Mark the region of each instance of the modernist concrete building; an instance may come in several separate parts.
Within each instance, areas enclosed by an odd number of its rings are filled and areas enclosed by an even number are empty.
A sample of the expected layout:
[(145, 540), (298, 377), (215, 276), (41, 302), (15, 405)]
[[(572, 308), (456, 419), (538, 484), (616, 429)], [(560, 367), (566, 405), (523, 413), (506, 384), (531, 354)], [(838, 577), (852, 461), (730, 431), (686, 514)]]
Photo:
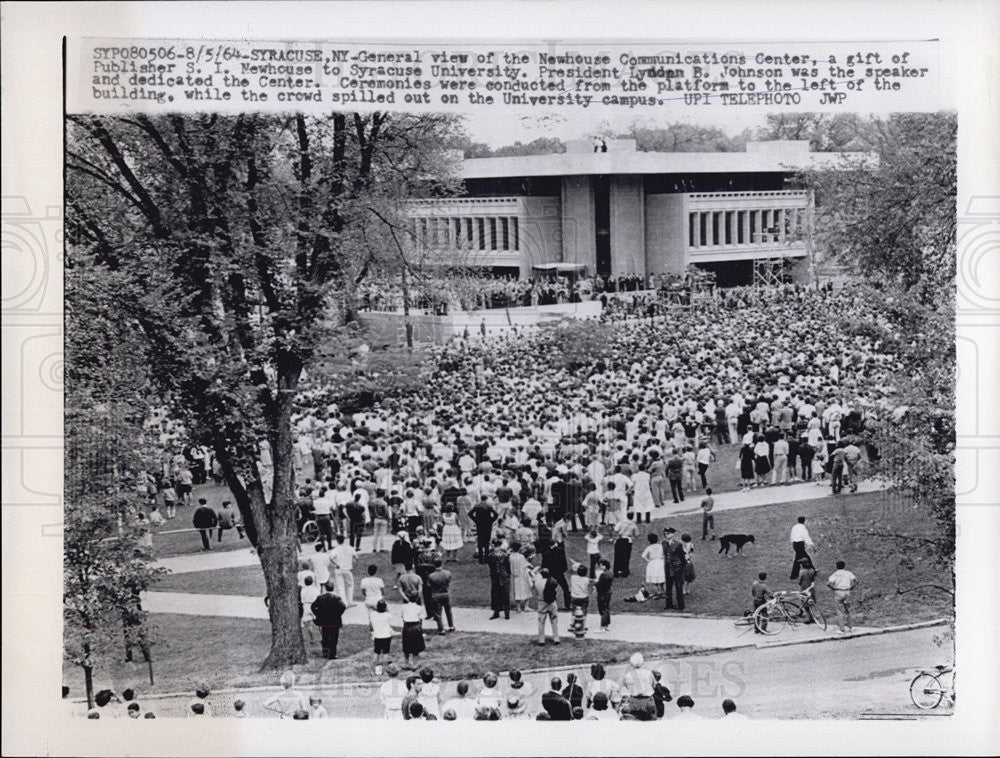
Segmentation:
[(789, 261), (797, 279), (808, 273), (812, 200), (810, 193), (791, 184), (797, 170), (832, 165), (845, 154), (811, 152), (808, 141), (749, 142), (744, 153), (639, 152), (633, 140), (608, 140), (605, 151), (596, 151), (592, 142), (571, 142), (563, 154), (465, 159), (461, 170), (466, 196), (412, 202), (410, 212), (415, 252), (427, 262), (478, 266), (527, 278), (538, 263), (577, 263), (590, 275), (614, 276), (656, 273), (682, 273), (689, 263), (715, 272), (720, 285), (751, 283), (755, 261)]

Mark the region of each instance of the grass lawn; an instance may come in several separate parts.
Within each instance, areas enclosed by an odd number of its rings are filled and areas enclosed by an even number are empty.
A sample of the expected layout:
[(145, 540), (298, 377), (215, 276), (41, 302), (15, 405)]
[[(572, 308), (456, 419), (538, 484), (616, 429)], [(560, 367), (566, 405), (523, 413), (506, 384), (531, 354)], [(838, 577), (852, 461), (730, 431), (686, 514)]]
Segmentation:
[[(205, 498), (210, 507), (220, 510), (223, 499), (232, 502), (231, 508), (237, 508), (228, 487), (209, 484), (194, 486), (192, 494), (192, 506), (177, 506), (175, 518), (166, 522), (162, 527), (153, 530), (153, 556), (159, 558), (196, 553), (203, 550), (199, 532), (193, 530), (192, 517), (200, 498)], [(221, 543), (217, 541), (218, 532), (214, 530), (212, 536), (212, 550), (229, 550), (248, 547), (247, 539), (240, 540), (235, 529), (224, 531)], [(166, 517), (165, 509), (160, 501), (159, 511)], [(192, 530), (179, 533), (168, 533), (176, 530)]]
[[(658, 534), (667, 523), (691, 534), (695, 541), (694, 561), (697, 577), (688, 600), (688, 612), (717, 616), (735, 617), (751, 606), (750, 585), (760, 571), (767, 571), (770, 589), (797, 589), (797, 585), (789, 580), (792, 550), (787, 537), (798, 515), (807, 516), (807, 525), (817, 548), (811, 552), (823, 584), (840, 558), (861, 580), (855, 594), (859, 625), (880, 626), (945, 616), (953, 613), (952, 597), (937, 591), (918, 591), (900, 595), (895, 590), (925, 583), (946, 584), (933, 564), (922, 551), (910, 549), (905, 556), (913, 562), (913, 569), (902, 569), (886, 539), (857, 532), (872, 523), (879, 531), (933, 534), (933, 523), (891, 493), (870, 493), (719, 512), (716, 516), (716, 533), (753, 533), (756, 543), (746, 546), (744, 556), (728, 559), (717, 554), (717, 542), (700, 541), (701, 515), (676, 516), (652, 524)], [(156, 590), (264, 596), (264, 581), (258, 566), (167, 576), (156, 585)], [(454, 606), (486, 606), (489, 602), (488, 569), (473, 560), (471, 545), (461, 551), (462, 561), (447, 566), (454, 573), (452, 599)], [(630, 577), (614, 580), (612, 613), (656, 613), (662, 610), (661, 602), (625, 603), (643, 584), (645, 568), (640, 556), (649, 529), (645, 524), (633, 551)], [(387, 583), (395, 576), (386, 553), (361, 557), (356, 574), (360, 578), (369, 562), (376, 564)], [(566, 547), (570, 558), (586, 559), (582, 535), (572, 535)], [(825, 586), (819, 589), (819, 604), (832, 610), (832, 598)], [(609, 556), (611, 549), (607, 544), (604, 555)]]
[[(149, 686), (146, 663), (111, 662), (95, 671), (95, 691), (109, 686), (117, 692), (130, 686), (139, 693), (192, 691), (200, 681), (215, 689), (278, 684), (275, 672), (261, 674), (257, 670), (270, 645), (270, 627), (267, 621), (155, 613), (151, 618), (156, 642), (153, 649), (155, 686)], [(506, 634), (473, 634), (457, 632), (446, 636), (426, 635), (427, 649), (419, 658), (420, 667), (428, 666), (443, 680), (481, 677), (486, 671), (586, 665), (595, 660), (611, 663), (624, 662), (638, 650), (648, 657), (674, 657), (696, 652), (693, 648), (596, 640), (565, 640), (561, 645), (540, 647), (530, 644), (530, 638)], [(327, 661), (320, 657), (318, 631), (312, 643), (305, 639), (311, 660), (295, 669), (300, 684), (331, 684), (385, 680), (374, 676), (371, 635), (366, 626), (347, 626), (341, 631), (337, 661)], [(64, 681), (74, 693), (84, 693), (83, 670), (64, 661)], [(392, 643), (392, 660), (402, 666), (401, 642), (397, 634)]]

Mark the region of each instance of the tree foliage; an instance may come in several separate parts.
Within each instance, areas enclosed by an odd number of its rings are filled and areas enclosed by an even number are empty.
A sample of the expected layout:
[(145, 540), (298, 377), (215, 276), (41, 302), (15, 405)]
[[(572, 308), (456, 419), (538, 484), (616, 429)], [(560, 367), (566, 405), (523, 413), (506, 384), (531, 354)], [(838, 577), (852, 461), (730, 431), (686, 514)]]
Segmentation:
[[(192, 435), (192, 442), (212, 448), (258, 552), (268, 589), (273, 645), (264, 666), (279, 667), (305, 660), (298, 615), (291, 417), (302, 371), (311, 366), (320, 347), (337, 341), (337, 332), (354, 317), (357, 286), (380, 260), (400, 255), (390, 238), (405, 231), (403, 203), (408, 197), (433, 195), (451, 188), (453, 158), (444, 148), (452, 143), (455, 118), (444, 115), (373, 114), (193, 116), (70, 117), (67, 157), (67, 191), (70, 210), (68, 264), (120, 276), (116, 296), (145, 352), (157, 389)], [(259, 442), (269, 446), (273, 471), (263, 469)]]
[(635, 139), (638, 151), (663, 152), (733, 152), (745, 149), (746, 135), (730, 136), (720, 128), (678, 122), (663, 126), (649, 127), (633, 124), (629, 130), (620, 136)]
[(854, 125), (859, 142), (878, 156), (878, 166), (870, 166), (848, 159), (834, 169), (807, 173), (804, 178), (817, 192), (817, 238), (855, 275), (865, 280), (870, 320), (845, 325), (845, 332), (878, 335), (886, 351), (896, 355), (896, 369), (886, 388), (885, 403), (869, 409), (878, 424), (868, 432), (881, 455), (874, 468), (908, 504), (931, 516), (935, 529), (933, 534), (883, 534), (895, 548), (895, 554), (904, 564), (916, 548), (930, 550), (935, 560), (952, 574), (955, 546), (955, 336), (956, 120), (953, 113), (927, 114), (899, 114), (884, 118), (856, 119)]
[(873, 117), (856, 123), (857, 139), (854, 148), (870, 151), (878, 158), (877, 166), (845, 156), (835, 168), (805, 173), (802, 179), (816, 191), (816, 243), (858, 275), (887, 287), (898, 286), (928, 303), (953, 286), (955, 274), (956, 192), (957, 165), (956, 150), (957, 119), (953, 113), (896, 114), (884, 119)]
[(73, 267), (67, 271), (66, 340), (65, 486), (64, 531), (64, 653), (68, 660), (84, 668), (88, 700), (92, 702), (92, 671), (128, 645), (135, 645), (148, 655), (152, 633), (138, 597), (163, 570), (153, 568), (149, 549), (142, 547), (143, 528), (137, 523), (139, 474), (149, 466), (152, 453), (143, 435), (143, 422), (148, 412), (151, 384), (142, 347), (130, 337), (127, 315), (119, 309), (116, 296), (122, 279), (118, 271), (97, 275), (94, 271)]

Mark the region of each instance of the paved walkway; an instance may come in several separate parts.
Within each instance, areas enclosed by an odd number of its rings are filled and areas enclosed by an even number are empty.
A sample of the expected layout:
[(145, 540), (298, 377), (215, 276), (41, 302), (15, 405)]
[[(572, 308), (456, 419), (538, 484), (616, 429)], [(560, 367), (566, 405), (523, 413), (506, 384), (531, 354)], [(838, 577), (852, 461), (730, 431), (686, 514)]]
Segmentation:
[[(828, 484), (818, 485), (812, 481), (781, 486), (756, 488), (745, 492), (739, 491), (721, 493), (714, 495), (716, 512), (832, 497)], [(223, 551), (209, 551), (158, 559), (155, 566), (166, 568), (175, 574), (256, 565), (259, 558), (248, 548), (239, 550)], [(661, 519), (699, 512), (700, 496), (693, 496), (682, 503), (665, 505), (653, 510), (653, 519)], [(858, 493), (876, 492), (882, 488), (881, 482), (873, 480), (866, 480), (860, 484)], [(361, 553), (371, 553), (373, 541), (371, 535), (362, 538)]]
[[(787, 641), (807, 641), (829, 638), (835, 635), (835, 626), (831, 624), (825, 632), (814, 626), (788, 626), (779, 635), (769, 636), (756, 635), (749, 626), (736, 627), (732, 619), (693, 617), (665, 613), (661, 614), (617, 614), (613, 616), (610, 631), (606, 633), (590, 632), (588, 639), (671, 644), (711, 649), (720, 649), (752, 646), (764, 642)], [(143, 606), (148, 612), (258, 619), (269, 619), (262, 597), (164, 592), (149, 592), (144, 596)], [(531, 611), (522, 614), (512, 613), (510, 620), (490, 620), (490, 610), (485, 608), (454, 608), (455, 627), (460, 631), (511, 634), (527, 636), (537, 634), (537, 614)], [(367, 608), (359, 604), (350, 608), (343, 618), (346, 625), (368, 625)], [(559, 613), (559, 631), (564, 640), (572, 637), (569, 632), (570, 613)], [(589, 629), (596, 630), (600, 627), (599, 616), (590, 614), (587, 624)], [(397, 619), (402, 606), (398, 604), (389, 604), (389, 610)], [(429, 632), (436, 629), (430, 621), (424, 625)]]

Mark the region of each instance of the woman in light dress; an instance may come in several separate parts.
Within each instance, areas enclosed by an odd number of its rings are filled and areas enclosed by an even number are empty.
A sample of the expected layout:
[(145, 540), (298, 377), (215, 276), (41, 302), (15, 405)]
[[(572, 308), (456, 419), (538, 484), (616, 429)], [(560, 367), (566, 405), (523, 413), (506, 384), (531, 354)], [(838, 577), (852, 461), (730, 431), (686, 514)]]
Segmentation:
[(529, 556), (520, 551), (518, 543), (513, 543), (509, 559), (510, 565), (512, 594), (516, 612), (526, 612), (528, 600), (533, 596), (530, 555), (534, 550), (528, 546)]
[(458, 524), (458, 517), (456, 512), (450, 508), (445, 510), (442, 516), (443, 525), (441, 546), (445, 553), (444, 558), (444, 562), (451, 562), (456, 561), (458, 552), (463, 546), (463, 542), (462, 531)]
[(648, 588), (652, 586), (660, 593), (665, 593), (665, 573), (664, 554), (662, 546), (658, 541), (656, 533), (650, 533), (647, 538), (649, 543), (643, 552), (641, 556), (646, 562), (645, 584)]
[(654, 502), (650, 483), (651, 479), (649, 473), (644, 470), (637, 470), (632, 476), (633, 486), (634, 484), (633, 507), (635, 515), (635, 523), (641, 523), (644, 514), (646, 523), (650, 523), (652, 510), (654, 506)]

